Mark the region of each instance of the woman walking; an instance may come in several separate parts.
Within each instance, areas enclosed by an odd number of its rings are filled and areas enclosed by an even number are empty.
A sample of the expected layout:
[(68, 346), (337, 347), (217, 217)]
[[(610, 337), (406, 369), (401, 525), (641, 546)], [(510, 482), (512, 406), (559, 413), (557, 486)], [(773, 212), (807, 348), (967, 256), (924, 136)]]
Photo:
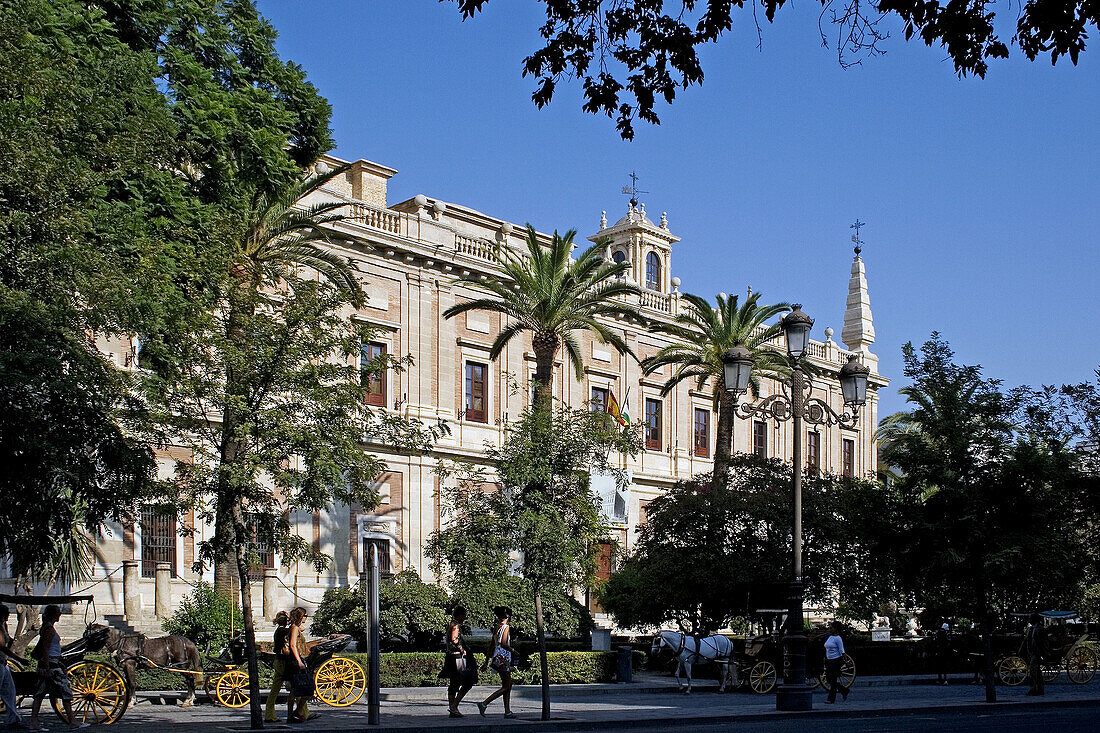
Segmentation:
[(491, 666), (494, 672), (500, 675), (501, 681), (501, 687), (492, 693), (482, 702), (476, 703), (481, 716), (485, 716), (488, 705), (498, 697), (502, 697), (505, 711), (504, 718), (516, 718), (515, 714), (510, 709), (510, 692), (512, 687), (511, 668), (513, 649), (510, 644), (510, 608), (499, 606), (493, 609), (497, 619), (487, 658), (482, 666), (483, 670)]
[(849, 692), (849, 688), (839, 685), (838, 678), (845, 652), (841, 633), (843, 626), (839, 621), (833, 621), (830, 627), (830, 633), (825, 642), (825, 665), (826, 679), (829, 689), (826, 703), (835, 703), (836, 694), (839, 688), (843, 700), (847, 699)]
[(284, 673), (291, 682), (291, 690), (288, 699), (288, 722), (299, 723), (319, 717), (317, 713), (310, 713), (308, 709), (308, 701), (313, 695), (313, 680), (305, 660), (308, 650), (302, 631), (302, 627), (307, 617), (306, 610), (302, 607), (296, 607), (289, 613), (289, 631), (287, 645), (289, 654), (286, 659)]
[(269, 694), (266, 704), (265, 722), (278, 722), (276, 712), (277, 696), (283, 685), (284, 680), (288, 678), (285, 665), (288, 652), (289, 628), (289, 614), (285, 611), (279, 611), (274, 619), (275, 629), (273, 641), (273, 652), (275, 656), (273, 667), (274, 671)]
[(477, 679), (477, 670), (461, 632), (461, 628), (467, 617), (466, 608), (459, 606), (455, 608), (447, 627), (446, 638), (446, 656), (439, 677), (449, 678), (448, 695), (449, 717), (456, 718), (465, 717), (458, 711), (458, 705)]

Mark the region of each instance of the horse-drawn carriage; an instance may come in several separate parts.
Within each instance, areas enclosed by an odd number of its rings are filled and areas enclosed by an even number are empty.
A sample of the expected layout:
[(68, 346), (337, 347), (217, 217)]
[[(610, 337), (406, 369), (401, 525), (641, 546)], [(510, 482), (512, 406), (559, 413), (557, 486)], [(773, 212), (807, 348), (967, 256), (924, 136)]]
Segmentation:
[[(698, 638), (671, 631), (661, 631), (654, 638), (651, 654), (656, 654), (662, 648), (672, 649), (678, 663), (676, 673), (679, 684), (681, 668), (687, 672), (687, 692), (691, 690), (691, 665), (703, 662), (714, 662), (719, 665), (721, 678), (719, 692), (724, 691), (727, 682), (758, 694), (765, 694), (773, 691), (784, 668), (785, 658), (781, 634), (769, 633), (742, 640), (716, 635)], [(819, 685), (829, 690), (824, 670), (824, 634), (810, 634), (807, 661), (807, 683), (812, 687)], [(838, 683), (845, 687), (850, 686), (856, 675), (856, 664), (850, 655), (844, 654)]]
[[(108, 642), (108, 633), (104, 630), (85, 634), (80, 638), (61, 647), (61, 662), (66, 671), (73, 695), (72, 708), (78, 723), (107, 724), (116, 722), (124, 713), (132, 691), (121, 671), (115, 664), (86, 657), (103, 649)], [(84, 614), (87, 621), (88, 609), (95, 609), (92, 595), (44, 596), (20, 596), (0, 594), (0, 602), (36, 606), (89, 603)], [(17, 661), (9, 659), (7, 663), (11, 669), (19, 702), (34, 693), (38, 685), (37, 672), (25, 670)], [(50, 700), (55, 712), (63, 721), (67, 721), (61, 700)]]
[[(348, 636), (338, 636), (309, 643), (309, 653), (304, 660), (313, 676), (315, 685), (315, 698), (329, 706), (342, 707), (350, 706), (360, 699), (366, 690), (366, 675), (361, 665), (353, 659), (334, 656), (346, 648), (352, 637)], [(218, 656), (208, 656), (208, 660), (216, 669), (206, 676), (205, 689), (210, 698), (227, 707), (238, 708), (246, 706), (250, 702), (249, 677), (245, 668), (245, 645), (242, 633), (237, 633)], [(261, 650), (259, 659), (269, 666), (273, 664), (276, 655)]]
[[(1097, 653), (1088, 644), (1088, 635), (1086, 630), (1074, 623), (1077, 619), (1077, 614), (1070, 611), (1047, 611), (1039, 614), (1047, 628), (1047, 651), (1040, 663), (1044, 682), (1052, 682), (1065, 670), (1070, 681), (1077, 684), (1086, 684), (1094, 678), (1098, 663)], [(998, 680), (1003, 684), (1013, 686), (1021, 684), (1028, 678), (1028, 652), (1024, 633), (1001, 634), (1002, 645), (1008, 649), (997, 661), (995, 667)], [(1012, 614), (1020, 619), (1029, 614)]]

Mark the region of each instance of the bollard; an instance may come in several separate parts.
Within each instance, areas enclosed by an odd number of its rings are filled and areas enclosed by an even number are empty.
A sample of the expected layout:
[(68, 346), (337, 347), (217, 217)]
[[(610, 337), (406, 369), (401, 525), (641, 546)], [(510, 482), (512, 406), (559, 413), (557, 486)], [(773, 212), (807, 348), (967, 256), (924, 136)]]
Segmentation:
[(168, 617), (171, 613), (172, 606), (171, 597), (171, 584), (170, 580), (171, 568), (171, 564), (167, 562), (157, 562), (155, 565), (155, 613), (157, 618), (164, 619)]
[(618, 646), (618, 681), (621, 683), (632, 683), (632, 667), (633, 649), (629, 646)]
[(128, 623), (136, 623), (141, 621), (141, 601), (139, 593), (140, 575), (140, 561), (133, 559), (124, 559), (123, 564), (123, 599), (124, 615)]

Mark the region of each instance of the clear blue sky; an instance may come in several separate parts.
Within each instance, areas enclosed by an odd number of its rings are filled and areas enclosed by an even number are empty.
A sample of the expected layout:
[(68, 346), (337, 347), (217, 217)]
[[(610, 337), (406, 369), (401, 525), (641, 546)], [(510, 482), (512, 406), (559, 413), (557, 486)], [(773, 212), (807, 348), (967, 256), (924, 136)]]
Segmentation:
[(390, 185), (391, 203), (422, 193), (544, 230), (576, 228), (583, 237), (596, 232), (602, 209), (613, 222), (626, 211), (621, 189), (635, 169), (651, 216), (667, 210), (671, 229), (677, 235), (672, 270), (688, 293), (763, 291), (765, 300), (800, 302), (817, 321), (816, 338), (830, 325), (840, 334), (851, 259), (849, 223), (861, 218), (881, 371), (895, 381), (882, 396), (882, 415), (902, 408), (901, 345), (942, 331), (964, 363), (977, 363), (1009, 385), (1070, 382), (1090, 378), (1100, 361), (1097, 285), (1100, 263), (1100, 51), (1095, 38), (1078, 65), (995, 61), (986, 79), (958, 79), (943, 51), (903, 40), (895, 25), (886, 54), (844, 71), (833, 50), (820, 47), (815, 4), (786, 6), (764, 30), (762, 51), (748, 15), (702, 57), (707, 79), (661, 110), (660, 127), (638, 123), (635, 142), (620, 141), (612, 121), (580, 112), (578, 84), (563, 83), (550, 107), (537, 111), (530, 100), (534, 82), (521, 77), (522, 58), (537, 47), (542, 5), (529, 0), (493, 0), (476, 20), (461, 22), (454, 5), (427, 0), (374, 0), (362, 2), (259, 0), (260, 9), (280, 30), (279, 53), (301, 64), (331, 103), (338, 156), (373, 160), (400, 170)]

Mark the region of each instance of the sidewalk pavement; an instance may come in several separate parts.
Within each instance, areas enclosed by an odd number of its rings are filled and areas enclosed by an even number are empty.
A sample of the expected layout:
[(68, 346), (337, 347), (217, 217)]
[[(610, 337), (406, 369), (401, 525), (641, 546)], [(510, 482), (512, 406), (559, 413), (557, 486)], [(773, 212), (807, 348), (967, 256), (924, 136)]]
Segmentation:
[[(540, 722), (541, 694), (538, 686), (517, 686), (512, 693), (517, 720), (504, 720), (501, 701), (494, 702), (485, 718), (479, 716), (474, 701), (481, 700), (495, 688), (483, 686), (473, 688), (461, 706), (466, 718), (448, 719), (444, 688), (385, 688), (380, 706), (381, 727), (368, 729), (365, 698), (349, 708), (330, 708), (317, 702), (310, 707), (322, 717), (302, 725), (268, 724), (267, 730), (373, 730), (409, 733), (525, 733), (536, 730), (561, 732), (651, 728), (655, 730), (673, 725), (711, 725), (797, 716), (813, 719), (874, 716), (879, 714), (921, 711), (989, 711), (1038, 707), (1100, 705), (1100, 681), (1076, 686), (1063, 678), (1047, 685), (1046, 697), (1027, 697), (1027, 687), (998, 687), (998, 704), (992, 705), (984, 702), (984, 688), (960, 676), (947, 686), (934, 685), (928, 677), (861, 678), (856, 681), (848, 700), (828, 705), (823, 690), (815, 693), (813, 711), (797, 713), (775, 711), (775, 694), (760, 695), (744, 692), (717, 694), (713, 681), (696, 686), (691, 696), (678, 693), (671, 678), (649, 677), (630, 685), (562, 685), (551, 688), (552, 721)], [(205, 703), (186, 710), (164, 702), (174, 699), (168, 694), (142, 693), (142, 701), (111, 728), (118, 731), (145, 729), (183, 731), (244, 730), (249, 724), (248, 709), (230, 710)], [(285, 704), (280, 704), (279, 713), (285, 716)]]

